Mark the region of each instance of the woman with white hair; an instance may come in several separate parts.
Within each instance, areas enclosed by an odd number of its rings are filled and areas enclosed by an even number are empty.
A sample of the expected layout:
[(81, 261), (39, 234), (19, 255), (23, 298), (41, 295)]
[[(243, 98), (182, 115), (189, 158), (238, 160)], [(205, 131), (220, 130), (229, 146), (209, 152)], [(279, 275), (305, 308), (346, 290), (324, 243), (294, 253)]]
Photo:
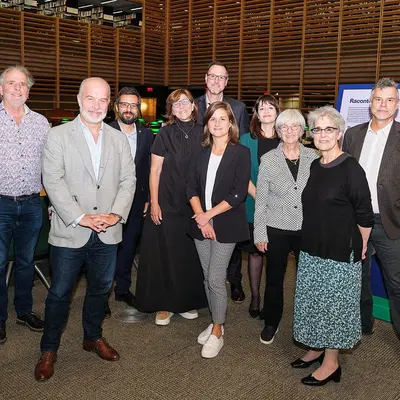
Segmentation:
[(276, 130), (281, 142), (276, 149), (270, 151), (261, 157), (261, 161), (257, 183), (254, 220), (254, 242), (259, 251), (266, 254), (267, 264), (264, 303), (264, 320), (265, 326), (260, 336), (260, 341), (264, 344), (271, 344), (278, 330), (283, 310), (283, 282), (289, 253), (293, 250), (297, 261), (300, 248), (300, 239), (302, 220), (302, 212), (301, 195), (309, 177), (310, 165), (317, 157), (316, 150), (305, 148), (300, 142), (305, 126), (305, 121), (300, 111), (295, 109), (287, 109), (278, 116), (275, 123)]
[(301, 380), (304, 385), (321, 386), (331, 381), (340, 382), (341, 370), (338, 360), (339, 350), (351, 348), (361, 339), (360, 301), (361, 285), (361, 261), (365, 256), (368, 240), (374, 220), (369, 189), (364, 171), (355, 158), (340, 150), (338, 143), (344, 130), (345, 121), (333, 107), (325, 106), (310, 112), (308, 119), (315, 145), (322, 155), (319, 160), (315, 160), (311, 166), (310, 177), (302, 195), (303, 211), (302, 239), (297, 276), (294, 315), (294, 339), (311, 349), (302, 357), (290, 364), (295, 368), (306, 368), (318, 362), (322, 364), (314, 372)]

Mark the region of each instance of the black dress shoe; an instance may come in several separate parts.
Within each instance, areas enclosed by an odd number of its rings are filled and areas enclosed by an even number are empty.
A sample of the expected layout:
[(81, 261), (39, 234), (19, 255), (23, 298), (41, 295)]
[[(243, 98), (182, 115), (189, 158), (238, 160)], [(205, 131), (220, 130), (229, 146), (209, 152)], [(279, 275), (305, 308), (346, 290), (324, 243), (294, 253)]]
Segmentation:
[(368, 336), (372, 335), (374, 332), (373, 327), (362, 327), (362, 334)]
[(16, 319), (17, 324), (22, 325), (26, 325), (31, 330), (35, 332), (42, 332), (44, 329), (44, 321), (40, 319), (38, 315), (36, 313), (32, 312), (17, 317), (17, 321)]
[(0, 344), (2, 344), (6, 342), (7, 338), (6, 333), (6, 329), (5, 322), (1, 321), (0, 322)]
[(314, 363), (318, 362), (321, 364), (322, 364), (324, 357), (324, 353), (322, 353), (319, 357), (313, 360), (309, 361), (305, 361), (300, 358), (296, 359), (295, 361), (291, 363), (291, 366), (294, 368), (303, 368), (301, 369), (307, 368), (314, 364)]
[(326, 378), (322, 380), (319, 380), (312, 376), (312, 374), (311, 374), (306, 377), (301, 379), (301, 383), (305, 385), (314, 386), (323, 386), (332, 380), (333, 381), (337, 383), (339, 383), (341, 378), (341, 368), (339, 365), (338, 368), (330, 375)]
[(245, 295), (241, 285), (231, 285), (231, 299), (236, 303), (243, 303), (243, 302), (245, 299)]
[(259, 316), (260, 312), (260, 310), (258, 309), (253, 309), (249, 308), (248, 313), (249, 311), (249, 316), (250, 314), (251, 318), (257, 318)]
[(134, 295), (129, 291), (128, 292), (121, 294), (115, 294), (115, 300), (118, 301), (123, 302), (130, 307), (136, 308), (136, 299)]

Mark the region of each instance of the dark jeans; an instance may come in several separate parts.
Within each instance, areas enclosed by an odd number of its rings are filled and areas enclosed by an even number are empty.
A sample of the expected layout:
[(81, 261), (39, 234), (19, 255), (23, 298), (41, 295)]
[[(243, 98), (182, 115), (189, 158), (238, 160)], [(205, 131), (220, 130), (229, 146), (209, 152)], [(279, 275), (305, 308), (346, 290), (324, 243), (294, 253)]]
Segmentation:
[(132, 210), (126, 223), (123, 228), (123, 236), (122, 241), (119, 245), (115, 275), (116, 284), (114, 290), (116, 295), (121, 295), (129, 291), (131, 286), (132, 266), (143, 225), (143, 210), (144, 206), (140, 201), (140, 209), (133, 203)]
[(289, 252), (294, 251), (297, 266), (299, 256), (301, 235), (297, 234), (287, 234), (271, 233), (268, 229), (268, 249), (265, 254), (267, 262), (266, 271), (266, 281), (264, 297), (264, 318), (265, 326), (270, 326), (277, 328), (282, 317), (284, 301), (283, 284), (288, 260)]
[(41, 351), (57, 351), (60, 343), (62, 333), (67, 323), (72, 293), (82, 265), (85, 264), (86, 270), (87, 286), (83, 309), (83, 320), (84, 340), (96, 340), (102, 337), (102, 323), (104, 319), (108, 293), (112, 285), (115, 269), (117, 250), (117, 245), (104, 244), (93, 231), (89, 240), (82, 248), (51, 247), (50, 258), (52, 273), (52, 281), (46, 301), (44, 333), (41, 342)]
[(370, 271), (371, 265), (372, 247), (374, 248), (381, 264), (385, 284), (391, 309), (391, 316), (394, 328), (400, 336), (400, 239), (393, 240), (389, 238), (384, 230), (379, 213), (374, 215), (375, 224), (370, 237), (366, 260), (363, 264), (362, 289), (361, 298), (361, 313), (362, 325), (364, 329), (372, 328), (373, 323), (372, 310), (372, 296), (370, 284)]
[(14, 303), (17, 315), (18, 316), (31, 312), (33, 303), (32, 294), (32, 289), (34, 273), (34, 253), (42, 224), (42, 210), (39, 196), (28, 200), (20, 201), (16, 201), (0, 197), (0, 321), (6, 321), (8, 316), (8, 296), (6, 284), (6, 269), (10, 245), (12, 238), (14, 243), (15, 263), (15, 292)]
[(241, 271), (242, 265), (242, 251), (237, 247), (235, 247), (230, 260), (227, 271), (227, 279), (230, 284), (234, 286), (240, 286), (242, 281), (242, 275)]

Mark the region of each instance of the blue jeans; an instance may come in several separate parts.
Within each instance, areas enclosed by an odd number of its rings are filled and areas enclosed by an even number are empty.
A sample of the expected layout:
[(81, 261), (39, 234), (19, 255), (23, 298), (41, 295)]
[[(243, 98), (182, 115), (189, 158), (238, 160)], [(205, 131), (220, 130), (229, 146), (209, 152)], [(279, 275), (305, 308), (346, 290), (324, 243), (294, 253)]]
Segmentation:
[(112, 285), (115, 270), (117, 251), (117, 244), (110, 245), (102, 242), (99, 238), (97, 233), (93, 232), (88, 241), (82, 248), (71, 248), (51, 246), (50, 257), (52, 272), (52, 281), (46, 301), (44, 333), (41, 340), (41, 351), (57, 351), (59, 347), (62, 333), (67, 323), (72, 294), (82, 265), (85, 264), (87, 285), (83, 308), (83, 328), (85, 340), (96, 340), (102, 337), (102, 323), (104, 319), (108, 293)]
[(15, 292), (14, 303), (17, 315), (20, 316), (31, 312), (33, 303), (32, 294), (32, 289), (34, 273), (34, 263), (33, 261), (35, 248), (38, 240), (43, 218), (41, 205), (39, 196), (28, 200), (20, 201), (15, 201), (0, 196), (0, 321), (6, 321), (8, 316), (8, 294), (6, 284), (6, 269), (11, 240), (13, 240), (14, 245), (15, 263)]

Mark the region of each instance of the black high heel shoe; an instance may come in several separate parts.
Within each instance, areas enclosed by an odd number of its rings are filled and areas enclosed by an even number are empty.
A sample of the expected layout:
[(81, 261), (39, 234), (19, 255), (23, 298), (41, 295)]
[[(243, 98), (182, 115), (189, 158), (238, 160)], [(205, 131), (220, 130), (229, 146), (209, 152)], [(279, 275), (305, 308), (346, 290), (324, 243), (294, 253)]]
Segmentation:
[(301, 379), (301, 383), (305, 385), (314, 386), (323, 386), (332, 380), (333, 381), (337, 383), (339, 383), (341, 378), (341, 368), (339, 365), (338, 368), (330, 375), (326, 378), (322, 380), (319, 380), (312, 376), (312, 374), (311, 374), (306, 377)]
[(324, 353), (322, 353), (319, 357), (313, 360), (309, 361), (305, 361), (300, 358), (297, 359), (291, 363), (291, 366), (294, 368), (303, 368), (301, 369), (307, 368), (314, 364), (314, 363), (318, 362), (321, 364), (322, 364), (324, 357)]
[[(250, 303), (248, 311), (251, 318), (256, 318), (259, 316), (260, 312), (259, 306), (260, 302), (260, 298), (257, 299), (257, 301), (253, 301), (253, 297)], [(254, 306), (255, 304), (257, 308), (254, 308)]]

